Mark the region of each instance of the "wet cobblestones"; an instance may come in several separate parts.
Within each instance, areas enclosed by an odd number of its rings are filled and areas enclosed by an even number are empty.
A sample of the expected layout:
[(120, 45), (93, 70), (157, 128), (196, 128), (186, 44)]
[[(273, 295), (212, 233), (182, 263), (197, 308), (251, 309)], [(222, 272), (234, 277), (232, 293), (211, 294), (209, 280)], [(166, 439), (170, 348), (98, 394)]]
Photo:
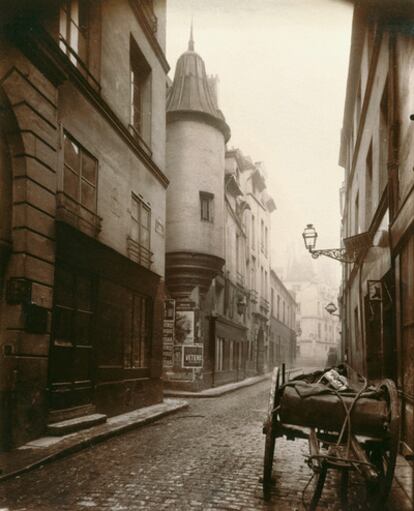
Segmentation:
[[(262, 433), (262, 424), (267, 404), (269, 381), (215, 399), (194, 399), (190, 401), (190, 408), (150, 425), (120, 436), (2, 484), (0, 488), (0, 509), (10, 511), (123, 511), (146, 510), (151, 511), (174, 510), (292, 511), (303, 510), (302, 493), (312, 474), (304, 460), (308, 450), (306, 441), (300, 440), (293, 442), (277, 439), (274, 470), (276, 481), (269, 504), (263, 500), (260, 479), (263, 466), (264, 437)], [(319, 509), (335, 511), (340, 510), (338, 480), (329, 474)], [(358, 480), (353, 480), (350, 510), (366, 510), (365, 489)], [(313, 480), (305, 494), (305, 501), (309, 503), (313, 487)]]

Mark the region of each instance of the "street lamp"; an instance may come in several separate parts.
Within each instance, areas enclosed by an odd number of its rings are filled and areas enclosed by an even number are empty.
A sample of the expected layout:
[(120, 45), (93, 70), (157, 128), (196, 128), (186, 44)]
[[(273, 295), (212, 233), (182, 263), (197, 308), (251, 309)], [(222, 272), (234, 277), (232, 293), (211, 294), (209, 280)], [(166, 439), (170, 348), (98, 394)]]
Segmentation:
[(308, 251), (312, 253), (316, 245), (316, 242), (318, 234), (317, 234), (316, 230), (312, 224), (307, 224), (306, 228), (302, 234), (304, 240), (305, 246)]
[(335, 314), (338, 309), (337, 308), (336, 306), (332, 301), (325, 306), (325, 309), (330, 315), (339, 317), (340, 316), (339, 314)]
[(336, 249), (325, 249), (315, 250), (316, 242), (318, 235), (316, 230), (312, 224), (307, 224), (307, 225), (302, 234), (305, 243), (305, 247), (310, 253), (314, 259), (318, 258), (321, 254), (344, 263), (353, 263), (356, 261), (357, 255), (356, 251), (354, 249), (351, 253), (344, 248)]

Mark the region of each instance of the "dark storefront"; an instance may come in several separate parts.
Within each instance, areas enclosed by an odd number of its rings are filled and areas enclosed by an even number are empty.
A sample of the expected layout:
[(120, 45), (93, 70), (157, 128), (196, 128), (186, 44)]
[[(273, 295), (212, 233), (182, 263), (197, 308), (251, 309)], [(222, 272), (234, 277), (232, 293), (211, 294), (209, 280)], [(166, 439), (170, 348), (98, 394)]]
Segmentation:
[(136, 264), (107, 247), (63, 224), (57, 223), (57, 255), (52, 327), (52, 338), (49, 362), (49, 399), (50, 420), (57, 420), (69, 416), (82, 415), (94, 410), (111, 415), (162, 401), (161, 383), (154, 385), (154, 378), (159, 378), (161, 371), (159, 339), (156, 317), (159, 310), (157, 295), (160, 280), (159, 276)]

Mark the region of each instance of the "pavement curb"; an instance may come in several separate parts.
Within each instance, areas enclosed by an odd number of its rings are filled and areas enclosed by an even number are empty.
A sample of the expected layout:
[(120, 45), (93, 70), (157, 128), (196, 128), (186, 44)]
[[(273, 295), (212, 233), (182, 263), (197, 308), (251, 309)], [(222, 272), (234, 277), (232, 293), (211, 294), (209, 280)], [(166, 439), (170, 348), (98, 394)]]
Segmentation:
[(226, 394), (236, 391), (242, 388), (248, 387), (266, 380), (271, 378), (271, 373), (266, 373), (268, 374), (256, 377), (248, 378), (242, 381), (237, 383), (233, 383), (203, 390), (198, 392), (184, 391), (168, 389), (164, 390), (164, 396), (169, 397), (192, 398), (210, 398), (219, 397)]
[[(182, 400), (177, 400), (177, 407), (158, 412), (148, 417), (139, 418), (129, 423), (121, 424), (105, 431), (93, 433), (93, 429), (100, 426), (95, 426), (89, 429), (91, 436), (87, 438), (81, 438), (76, 442), (71, 445), (64, 446), (59, 450), (43, 457), (23, 467), (8, 473), (0, 475), (0, 483), (18, 476), (44, 465), (60, 459), (102, 442), (113, 437), (156, 421), (164, 417), (190, 407), (188, 403)], [(86, 429), (79, 433), (85, 433)]]
[[(175, 390), (171, 389), (164, 389), (164, 396), (168, 397), (209, 398), (219, 397), (226, 394), (261, 382), (271, 378), (273, 372), (269, 372), (263, 375), (254, 376), (241, 381), (207, 389), (197, 392)], [(289, 368), (285, 370), (287, 376), (292, 373), (301, 372), (304, 368)]]

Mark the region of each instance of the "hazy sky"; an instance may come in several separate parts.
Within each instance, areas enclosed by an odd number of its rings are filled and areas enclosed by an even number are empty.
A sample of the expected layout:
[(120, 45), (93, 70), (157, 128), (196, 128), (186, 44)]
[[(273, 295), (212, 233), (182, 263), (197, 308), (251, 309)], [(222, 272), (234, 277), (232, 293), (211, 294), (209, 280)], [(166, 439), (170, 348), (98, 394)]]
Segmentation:
[[(272, 215), (272, 265), (277, 268), (285, 266), (289, 252), (305, 253), (301, 233), (307, 223), (313, 223), (319, 234), (317, 249), (339, 247), (339, 189), (343, 179), (343, 170), (338, 165), (339, 146), (346, 84), (352, 16), (352, 5), (338, 0), (167, 0), (167, 56), (172, 68), (170, 74), (172, 79), (177, 59), (187, 48), (190, 23), (193, 16), (195, 49), (205, 61), (207, 73), (219, 76), (219, 104), (232, 131), (228, 147), (238, 147), (255, 161), (263, 161), (267, 172), (268, 188), (278, 208)], [(318, 269), (339, 275), (340, 263), (321, 257), (317, 262)]]

